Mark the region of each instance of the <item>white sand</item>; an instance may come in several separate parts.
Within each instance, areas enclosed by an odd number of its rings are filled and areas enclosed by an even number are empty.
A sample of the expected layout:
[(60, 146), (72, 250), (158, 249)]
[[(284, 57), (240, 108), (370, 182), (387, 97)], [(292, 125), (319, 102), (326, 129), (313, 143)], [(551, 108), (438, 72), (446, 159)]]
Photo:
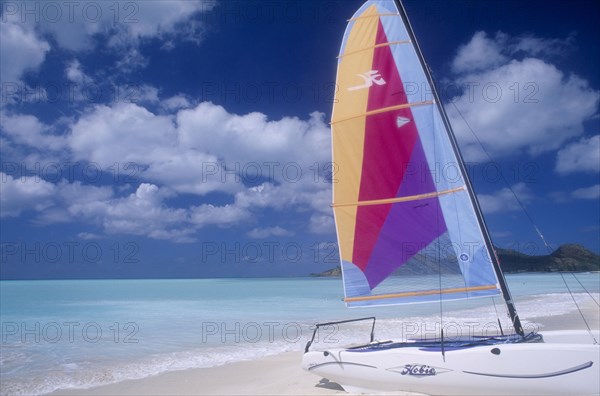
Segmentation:
[(600, 329), (600, 310), (596, 304), (592, 301), (586, 301), (585, 303), (580, 305), (584, 317), (576, 310), (567, 314), (543, 317), (527, 318), (529, 321), (534, 322), (539, 325), (538, 331), (542, 334), (544, 331), (563, 330), (587, 330), (588, 326), (592, 329), (596, 330)]
[[(302, 352), (290, 352), (253, 361), (239, 362), (217, 367), (168, 372), (160, 375), (138, 380), (130, 380), (94, 388), (86, 389), (61, 390), (52, 394), (59, 395), (347, 395), (339, 385), (320, 379), (316, 376), (302, 370), (300, 364), (302, 357)], [(418, 395), (414, 393), (401, 392), (394, 395)]]
[[(348, 395), (338, 385), (304, 371), (300, 367), (302, 351), (286, 353), (252, 361), (239, 362), (217, 367), (169, 372), (155, 376), (137, 380), (130, 380), (108, 385), (87, 389), (62, 390), (52, 393), (56, 395)], [(540, 331), (575, 329), (587, 329), (578, 311), (564, 315), (541, 318), (532, 318), (532, 321), (540, 324)], [(600, 325), (600, 313), (595, 303), (591, 302), (583, 307), (589, 326), (593, 329), (598, 329)], [(399, 395), (417, 395), (416, 393), (402, 392), (385, 393)]]

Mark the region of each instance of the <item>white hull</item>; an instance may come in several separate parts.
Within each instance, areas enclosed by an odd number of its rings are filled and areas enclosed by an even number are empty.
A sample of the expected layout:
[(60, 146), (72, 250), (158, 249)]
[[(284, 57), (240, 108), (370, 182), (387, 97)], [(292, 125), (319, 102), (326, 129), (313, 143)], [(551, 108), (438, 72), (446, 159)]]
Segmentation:
[[(397, 390), (419, 392), (434, 395), (600, 395), (600, 346), (593, 341), (588, 332), (580, 331), (543, 332), (544, 343), (517, 343), (480, 346), (445, 351), (445, 360), (440, 351), (424, 351), (417, 347), (406, 347), (364, 351), (347, 349), (334, 349), (308, 352), (304, 354), (302, 365), (305, 370), (338, 383), (347, 391), (377, 392)], [(595, 336), (598, 341), (600, 335), (596, 331)]]

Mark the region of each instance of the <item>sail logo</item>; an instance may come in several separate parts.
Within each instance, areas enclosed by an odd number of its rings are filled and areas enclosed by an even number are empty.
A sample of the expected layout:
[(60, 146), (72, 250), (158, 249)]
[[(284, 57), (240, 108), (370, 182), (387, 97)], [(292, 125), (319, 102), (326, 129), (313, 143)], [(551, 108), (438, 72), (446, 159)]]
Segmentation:
[(356, 75), (363, 79), (364, 83), (360, 85), (355, 86), (348, 88), (348, 91), (358, 90), (371, 87), (375, 84), (380, 86), (386, 84), (386, 82), (381, 75), (378, 70), (370, 70), (370, 71)]
[(396, 120), (396, 124), (397, 128), (399, 128), (405, 125), (411, 121), (409, 118), (398, 116)]

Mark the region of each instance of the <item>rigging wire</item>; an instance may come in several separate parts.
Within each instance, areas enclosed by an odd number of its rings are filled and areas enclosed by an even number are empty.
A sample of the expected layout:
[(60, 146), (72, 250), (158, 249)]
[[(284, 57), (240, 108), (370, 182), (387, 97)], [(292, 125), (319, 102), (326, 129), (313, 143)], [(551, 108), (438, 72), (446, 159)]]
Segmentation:
[[(442, 248), (440, 239), (438, 237), (438, 247), (437, 251), (438, 259), (438, 270), (439, 292), (439, 300), (440, 320), (441, 350), (443, 361), (445, 362), (444, 330), (443, 313), (443, 307), (442, 284), (442, 269), (441, 264), (442, 256)], [(436, 213), (436, 223), (437, 233), (439, 236), (440, 224), (440, 214), (439, 212), (441, 209), (440, 205), (436, 205), (438, 213)], [(433, 138), (434, 142), (433, 146), (434, 154), (434, 158), (437, 158), (436, 149), (436, 133), (433, 133)], [(433, 122), (434, 119), (434, 112), (432, 107), (431, 116)]]
[[(502, 180), (510, 191), (520, 207), (525, 214), (531, 224), (543, 242), (549, 252), (552, 253), (552, 250), (545, 238), (530, 215), (526, 209), (524, 205), (508, 182), (503, 173), (504, 172), (499, 172), (500, 176)], [(493, 159), (479, 138), (456, 105), (452, 100), (452, 104), (470, 131), (489, 160), (491, 162), (495, 163)]]
[[(582, 312), (568, 285), (566, 280), (563, 275), (561, 271), (560, 274), (567, 288), (572, 299), (580, 313)], [(590, 335), (593, 339), (595, 344), (598, 344), (598, 342), (594, 336), (590, 327), (584, 315), (582, 313), (582, 318), (585, 324)]]
[[(518, 332), (517, 328), (520, 327), (520, 321), (518, 320), (518, 316), (515, 318), (512, 317), (510, 309), (507, 302), (507, 305), (505, 306), (507, 315), (511, 317), (511, 321), (515, 329)], [(501, 334), (504, 334), (499, 316), (495, 304), (495, 300), (493, 297), (492, 299), (494, 306), (498, 323), (500, 328)], [(465, 122), (482, 147), (483, 148), (482, 144), (477, 137), (474, 132), (468, 124), (458, 109), (457, 110), (461, 115), (461, 117)], [(435, 75), (432, 69), (428, 67), (432, 80), (435, 81)], [(499, 266), (499, 261), (495, 251), (490, 251), (489, 254), (495, 255), (497, 261)], [(460, 231), (460, 222), (457, 218), (457, 223)], [(439, 106), (443, 109), (443, 105), (440, 100)], [(491, 156), (486, 152), (486, 153), (491, 161)], [(468, 178), (468, 175), (465, 174), (464, 177)], [(458, 218), (458, 210), (456, 212)], [(455, 107), (456, 109), (456, 105), (452, 102)], [(508, 183), (505, 179), (505, 183), (509, 184)], [(517, 326), (517, 321), (519, 321), (519, 323)], [(489, 244), (492, 244), (491, 240)], [(493, 248), (493, 245), (490, 247)], [(492, 257), (489, 258), (492, 259)]]
[(495, 302), (495, 297), (492, 297), (492, 300), (493, 304), (497, 319), (499, 327), (500, 332), (503, 337), (504, 335), (504, 333), (499, 316)]
[[(517, 195), (502, 172), (500, 172), (500, 177), (508, 188), (533, 227), (543, 242), (550, 254), (553, 252), (546, 240), (522, 202)], [(460, 110), (454, 101), (450, 101), (471, 133), (478, 143), (482, 150), (491, 162), (494, 162), (491, 156)], [(561, 277), (585, 324), (590, 335), (596, 344), (598, 343), (594, 336), (582, 311), (575, 299), (562, 273), (560, 273)], [(598, 303), (591, 295), (583, 285), (581, 285), (595, 302), (598, 306)], [(577, 279), (577, 281), (581, 284), (575, 276), (573, 272), (570, 273)]]
[(587, 289), (576, 276), (575, 273), (571, 272), (571, 274), (579, 284), (586, 292), (590, 298), (594, 301), (597, 306), (600, 306), (600, 304)]

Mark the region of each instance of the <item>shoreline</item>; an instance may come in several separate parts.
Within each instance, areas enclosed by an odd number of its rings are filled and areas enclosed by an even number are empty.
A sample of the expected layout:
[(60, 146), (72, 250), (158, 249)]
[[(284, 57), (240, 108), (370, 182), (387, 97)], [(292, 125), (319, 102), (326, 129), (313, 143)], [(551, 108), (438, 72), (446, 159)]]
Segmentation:
[[(541, 325), (539, 332), (559, 330), (587, 330), (587, 326), (578, 310), (576, 308), (575, 310), (565, 314), (550, 316), (533, 317), (528, 321)], [(587, 301), (584, 305), (580, 307), (587, 323), (591, 330), (600, 330), (600, 311), (593, 301)]]
[[(265, 357), (259, 359), (235, 362), (208, 368), (195, 368), (177, 371), (171, 371), (140, 379), (125, 380), (120, 382), (83, 389), (79, 388), (61, 389), (53, 392), (48, 395), (219, 395), (344, 395), (348, 394), (337, 384), (304, 371), (300, 367), (303, 351), (293, 351)], [(588, 330), (579, 313), (577, 310), (561, 315), (529, 318), (528, 321), (539, 325), (539, 332), (559, 330)], [(600, 330), (600, 314), (594, 302), (588, 301), (581, 308), (585, 315), (587, 323), (592, 330)], [(405, 396), (421, 395), (423, 394), (399, 391), (382, 394)]]
[[(303, 352), (298, 351), (284, 353), (255, 360), (230, 363), (225, 365), (207, 368), (198, 368), (167, 372), (155, 376), (134, 380), (126, 380), (121, 382), (85, 389), (68, 389), (55, 391), (48, 395), (104, 395), (108, 396), (129, 395), (262, 395), (270, 396), (279, 395), (291, 396), (312, 395), (353, 395), (344, 391), (337, 383), (326, 380), (302, 370), (300, 366)], [(419, 393), (398, 391), (378, 393), (384, 395), (413, 396), (423, 396)]]

